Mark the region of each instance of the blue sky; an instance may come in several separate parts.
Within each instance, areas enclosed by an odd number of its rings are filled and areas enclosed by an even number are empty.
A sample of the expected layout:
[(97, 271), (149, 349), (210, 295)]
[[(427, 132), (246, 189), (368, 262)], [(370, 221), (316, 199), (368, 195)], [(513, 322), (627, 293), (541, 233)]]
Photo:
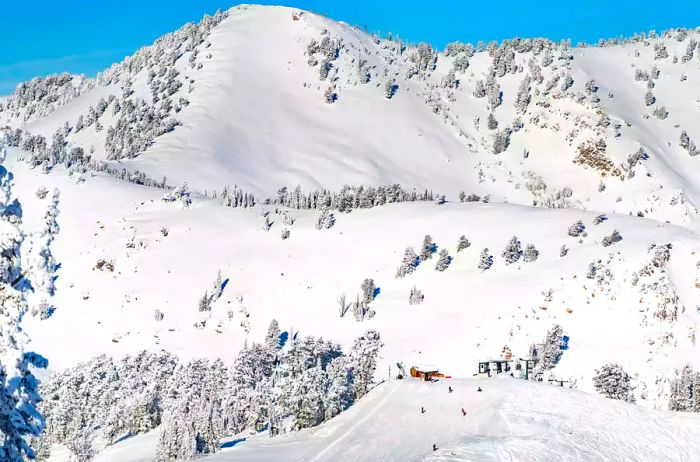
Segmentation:
[[(443, 0), (418, 1), (410, 0), (306, 0), (264, 1), (258, 3), (287, 5), (311, 10), (384, 34), (390, 31), (410, 41), (427, 41), (441, 48), (449, 41), (455, 40), (475, 42), (514, 37), (542, 36), (553, 39), (570, 38), (575, 43), (581, 40), (592, 42), (601, 37), (614, 37), (652, 29), (662, 30), (671, 27), (700, 27), (700, 0), (671, 0), (663, 1), (635, 0), (503, 0), (499, 1)], [(159, 36), (177, 28), (186, 22), (200, 19), (204, 13), (214, 13), (218, 8), (225, 9), (236, 4), (229, 1), (213, 0), (4, 0), (0, 14), (0, 32), (3, 42), (0, 48), (0, 94), (10, 93), (18, 83), (34, 76), (66, 71), (91, 75), (130, 54), (141, 46), (152, 43)]]

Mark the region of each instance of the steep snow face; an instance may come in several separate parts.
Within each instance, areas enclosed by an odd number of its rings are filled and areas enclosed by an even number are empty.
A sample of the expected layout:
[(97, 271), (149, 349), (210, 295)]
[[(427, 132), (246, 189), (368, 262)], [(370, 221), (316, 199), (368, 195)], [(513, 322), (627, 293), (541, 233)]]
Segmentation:
[[(120, 114), (114, 107), (141, 100), (155, 111), (182, 124), (174, 128), (165, 121), (149, 148), (150, 139), (128, 156), (135, 158), (112, 164), (143, 172), (174, 185), (185, 182), (200, 192), (218, 190), (234, 184), (263, 198), (273, 197), (280, 186), (337, 189), (344, 185), (377, 185), (397, 182), (409, 188), (438, 190), (454, 200), (460, 190), (518, 204), (637, 214), (694, 228), (700, 180), (693, 149), (679, 142), (683, 130), (691, 142), (700, 136), (695, 127), (700, 90), (696, 31), (678, 32), (614, 46), (574, 48), (545, 41), (513, 41), (472, 54), (471, 48), (451, 47), (445, 53), (370, 36), (346, 24), (294, 9), (244, 5), (229, 10), (225, 19), (213, 27), (169, 37), (105, 72), (94, 82), (80, 86), (79, 94), (47, 115), (45, 110), (28, 115), (26, 109), (0, 111), (0, 122), (48, 137), (68, 122), (68, 146), (81, 146), (97, 160), (109, 157), (104, 148), (111, 127), (118, 127)], [(77, 119), (110, 95), (116, 96), (99, 118), (99, 131), (92, 125), (77, 131)], [(136, 126), (154, 115), (134, 117), (125, 125)], [(491, 129), (487, 121), (491, 112), (498, 127)]]
[[(202, 459), (208, 461), (234, 461), (327, 462), (340, 460), (357, 462), (382, 461), (390, 462), (447, 461), (555, 461), (566, 460), (585, 461), (630, 460), (678, 461), (693, 460), (700, 449), (697, 438), (700, 433), (700, 420), (695, 416), (676, 416), (545, 384), (533, 384), (518, 380), (494, 378), (495, 379), (445, 380), (435, 383), (426, 383), (415, 380), (394, 381), (380, 385), (347, 411), (318, 427), (270, 439), (266, 434), (243, 435), (224, 443), (222, 453)], [(116, 460), (134, 462), (152, 460), (156, 431), (125, 440), (105, 449), (95, 458), (96, 462)], [(61, 450), (54, 450), (54, 461), (64, 461)]]

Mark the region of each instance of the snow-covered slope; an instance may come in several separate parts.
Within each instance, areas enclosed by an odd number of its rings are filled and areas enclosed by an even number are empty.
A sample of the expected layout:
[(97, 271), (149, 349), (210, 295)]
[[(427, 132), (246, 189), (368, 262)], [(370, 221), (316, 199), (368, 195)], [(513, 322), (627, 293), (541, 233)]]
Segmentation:
[[(0, 102), (0, 120), (13, 145), (7, 167), (13, 171), (28, 228), (43, 215), (48, 200), (34, 193), (41, 187), (60, 189), (60, 233), (54, 244), (58, 270), (56, 310), (48, 319), (26, 319), (34, 349), (47, 355), (55, 371), (103, 353), (117, 357), (144, 349), (172, 351), (183, 359), (206, 357), (231, 361), (246, 343), (261, 340), (273, 318), (289, 334), (321, 336), (347, 346), (366, 329), (378, 330), (384, 343), (376, 379), (396, 375), (396, 364), (432, 363), (454, 377), (472, 377), (479, 363), (509, 351), (521, 359), (558, 323), (568, 339), (562, 358), (543, 378), (566, 380), (571, 387), (591, 392), (596, 368), (614, 361), (631, 375), (638, 404), (666, 410), (675, 372), (686, 364), (700, 367), (696, 334), (700, 313), (700, 249), (696, 205), (700, 199), (697, 149), (699, 82), (697, 31), (672, 31), (662, 37), (640, 37), (603, 47), (572, 47), (543, 40), (517, 40), (481, 47), (451, 45), (445, 53), (370, 36), (346, 24), (290, 8), (240, 6), (168, 35), (92, 79), (68, 75), (34, 80)], [(497, 448), (498, 458), (525, 452), (529, 458), (619, 459), (649, 451), (633, 435), (666, 432), (689, 447), (670, 417), (622, 405), (610, 407), (636, 423), (629, 433), (577, 430), (586, 410), (602, 407), (596, 398), (549, 388), (540, 401), (538, 386), (492, 382), (499, 395), (449, 395), (436, 401), (462, 396), (480, 418), (435, 424), (440, 451), (429, 455), (427, 433), (410, 438), (417, 446), (401, 449), (387, 441), (376, 447), (394, 448), (395, 461), (447, 456), (457, 460), (489, 460), (482, 447)], [(372, 428), (382, 428), (383, 402), (401, 416), (399, 405), (435, 393), (421, 384), (388, 384), (323, 428), (268, 444), (256, 437), (218, 457), (319, 457), (327, 461), (363, 440), (367, 430), (349, 425), (364, 412), (372, 415)], [(408, 246), (420, 252), (424, 236), (430, 235), (448, 268), (436, 271), (439, 254), (427, 255), (412, 274), (396, 277)], [(339, 298), (351, 305), (367, 278), (379, 289), (369, 305), (374, 315), (362, 320), (339, 312)], [(118, 451), (150, 451), (156, 443), (153, 434), (131, 438), (105, 451), (104, 460), (129, 460)], [(512, 237), (537, 249), (509, 265), (502, 253)], [(219, 271), (227, 284), (210, 311), (198, 309), (203, 296), (211, 293)], [(161, 200), (168, 188), (188, 182), (193, 203)], [(569, 414), (557, 417), (530, 417), (560, 398)], [(524, 436), (546, 434), (550, 425), (560, 437), (551, 453), (544, 453), (541, 440)], [(445, 199), (414, 201), (413, 190), (446, 193)], [(595, 440), (618, 437), (625, 444), (595, 452)], [(683, 460), (685, 453), (664, 454), (658, 445), (658, 460)], [(594, 416), (598, 424), (614, 418), (607, 409)], [(353, 435), (333, 444), (336, 432)], [(483, 265), (482, 253), (493, 258), (493, 266)], [(293, 456), (286, 445), (306, 448)], [(471, 243), (458, 249), (461, 235)]]
[[(529, 461), (685, 461), (694, 460), (700, 448), (700, 420), (651, 410), (549, 385), (497, 378), (493, 379), (451, 380), (427, 383), (413, 379), (383, 383), (352, 408), (334, 419), (318, 427), (270, 439), (267, 434), (243, 435), (224, 443), (222, 452), (202, 460), (247, 462), (268, 461), (291, 462), (327, 462), (340, 460), (350, 462), (411, 462), (426, 461), (479, 462), (508, 460)], [(96, 461), (144, 462), (152, 460), (155, 443), (155, 432), (122, 441), (98, 454)], [(58, 449), (52, 461), (64, 460)], [(434, 443), (438, 451), (431, 450)]]
[[(295, 222), (286, 241), (280, 238), (284, 220), (273, 205), (252, 209), (222, 207), (216, 200), (196, 197), (190, 209), (159, 201), (163, 191), (99, 176), (77, 185), (62, 173), (38, 176), (20, 162), (12, 166), (28, 219), (40, 217), (44, 202), (32, 196), (38, 186), (61, 189), (61, 232), (54, 248), (62, 266), (59, 273), (57, 312), (47, 321), (32, 320), (36, 351), (54, 351), (52, 366), (60, 368), (102, 353), (118, 355), (146, 348), (169, 350), (186, 358), (204, 356), (230, 360), (246, 341), (259, 340), (274, 317), (286, 331), (331, 338), (347, 345), (367, 328), (380, 330), (385, 344), (381, 373), (397, 363), (432, 362), (454, 376), (471, 376), (478, 361), (499, 355), (506, 344), (519, 356), (527, 356), (530, 344), (543, 341), (546, 331), (556, 322), (563, 326), (571, 346), (556, 369), (557, 376), (578, 380), (580, 389), (592, 390), (591, 375), (603, 362), (618, 361), (638, 377), (640, 400), (664, 408), (673, 371), (698, 355), (694, 339), (698, 321), (697, 254), (700, 244), (694, 231), (641, 218), (615, 215), (598, 225), (593, 224), (596, 214), (572, 210), (553, 210), (502, 204), (460, 203), (402, 203), (336, 215), (336, 225), (328, 230), (315, 229), (316, 211), (291, 210)], [(454, 259), (444, 272), (434, 270), (437, 255), (419, 266), (415, 273), (397, 280), (396, 270), (408, 245), (419, 249), (426, 233)], [(364, 322), (355, 322), (351, 313), (339, 318), (337, 299), (343, 294), (352, 302), (365, 278), (373, 278), (380, 291), (372, 306), (377, 316)], [(540, 251), (536, 262), (506, 265), (500, 253), (514, 234)], [(218, 270), (231, 281), (209, 316), (198, 312), (199, 298), (211, 288)], [(670, 260), (648, 271), (658, 249), (648, 249), (651, 244), (661, 247), (671, 243)], [(566, 233), (569, 226), (579, 219), (586, 223), (587, 237), (573, 238)], [(483, 247), (494, 257), (494, 266), (483, 273), (477, 266)], [(426, 299), (419, 305), (408, 305), (411, 288), (421, 289)], [(617, 228), (623, 240), (606, 248), (600, 242)], [(457, 254), (457, 240), (465, 234), (472, 245)], [(271, 211), (272, 228), (265, 232), (261, 212)], [(113, 263), (114, 271), (96, 268), (100, 259)], [(65, 332), (75, 332), (71, 342), (64, 342)], [(567, 256), (559, 256), (562, 244), (569, 249)], [(154, 319), (156, 309), (164, 314), (164, 320)], [(205, 319), (203, 330), (193, 326)], [(597, 274), (588, 276), (593, 263)]]

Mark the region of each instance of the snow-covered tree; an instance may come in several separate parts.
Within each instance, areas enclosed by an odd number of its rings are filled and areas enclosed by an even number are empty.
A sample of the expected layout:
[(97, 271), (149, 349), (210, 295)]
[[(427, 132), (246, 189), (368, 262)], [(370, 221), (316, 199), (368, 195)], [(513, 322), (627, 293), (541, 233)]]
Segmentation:
[(435, 268), (438, 271), (443, 271), (448, 268), (452, 260), (452, 258), (448, 253), (447, 249), (443, 248), (439, 252), (438, 260), (437, 260)]
[(324, 229), (328, 229), (332, 227), (335, 223), (335, 218), (328, 208), (324, 208), (319, 215), (316, 224), (316, 229), (320, 230)]
[(383, 345), (378, 332), (369, 330), (362, 336), (355, 340), (354, 344), (350, 353), (350, 361), (353, 367), (355, 382), (355, 393), (356, 399), (362, 398), (369, 390), (376, 370), (379, 351)]
[(521, 257), (523, 253), (520, 242), (517, 237), (518, 236), (513, 236), (508, 243), (501, 255), (505, 260), (507, 265), (517, 262)]
[(580, 220), (572, 224), (568, 229), (568, 235), (572, 237), (578, 237), (582, 235), (585, 231), (585, 226), (581, 220)]
[(385, 83), (384, 90), (385, 98), (390, 99), (395, 95), (396, 89), (397, 86), (393, 80), (389, 80)]
[(28, 338), (21, 326), (23, 317), (28, 311), (27, 295), (32, 287), (32, 283), (23, 269), (21, 252), (24, 234), (20, 228), (22, 215), (21, 205), (12, 193), (13, 176), (3, 165), (6, 154), (4, 142), (0, 146), (0, 241), (2, 248), (0, 260), (0, 433), (2, 437), (0, 452), (0, 460), (11, 462), (20, 462), (27, 458), (34, 458), (34, 453), (28, 444), (28, 437), (39, 436), (44, 427), (44, 420), (36, 408), (41, 399), (38, 390), (38, 382), (29, 366), (43, 368), (47, 366), (47, 360), (36, 353), (25, 351)]
[(430, 235), (426, 235), (424, 238), (421, 249), (420, 258), (420, 262), (424, 262), (431, 258), (432, 258), (432, 254), (436, 252), (437, 248), (436, 244), (434, 244)]
[(465, 235), (462, 235), (458, 240), (457, 248), (457, 252), (459, 252), (468, 248), (471, 244), (469, 240), (467, 239)]
[(280, 344), (279, 335), (280, 337), (280, 330), (279, 325), (276, 319), (273, 319), (269, 325), (265, 341), (266, 346), (272, 349), (279, 349), (281, 345)]
[(424, 300), (424, 296), (423, 293), (414, 286), (411, 290), (409, 296), (409, 304), (411, 305), (415, 305), (420, 304)]
[(634, 388), (631, 377), (628, 373), (624, 371), (621, 365), (616, 363), (605, 363), (600, 369), (596, 369), (593, 379), (593, 383), (595, 388), (598, 393), (607, 398), (625, 401), (634, 404), (635, 400), (633, 393)]
[(678, 371), (677, 369), (675, 378), (671, 381), (669, 401), (669, 410), (673, 411), (694, 412), (700, 412), (700, 373), (694, 372), (691, 365), (687, 364)]
[(403, 259), (398, 269), (396, 274), (397, 278), (401, 278), (405, 276), (414, 272), (419, 262), (419, 258), (416, 254), (415, 250), (411, 247), (407, 247), (405, 251)]
[(602, 246), (607, 247), (622, 240), (622, 236), (620, 234), (618, 230), (613, 230), (613, 231), (610, 236), (605, 236), (602, 241)]
[(493, 114), (494, 113), (489, 113), (487, 120), (487, 128), (490, 130), (494, 130), (498, 127), (498, 123)]
[(493, 258), (494, 257), (489, 254), (489, 250), (488, 248), (484, 248), (481, 253), (480, 256), (480, 260), (478, 266), (480, 270), (484, 271), (490, 268), (493, 264)]
[(66, 445), (70, 452), (70, 462), (91, 462), (97, 453), (97, 451), (94, 447), (94, 441), (95, 435), (92, 429), (88, 428), (79, 428), (72, 434), (66, 442)]
[(560, 257), (563, 257), (567, 255), (569, 250), (566, 246), (567, 245), (562, 245), (560, 249)]

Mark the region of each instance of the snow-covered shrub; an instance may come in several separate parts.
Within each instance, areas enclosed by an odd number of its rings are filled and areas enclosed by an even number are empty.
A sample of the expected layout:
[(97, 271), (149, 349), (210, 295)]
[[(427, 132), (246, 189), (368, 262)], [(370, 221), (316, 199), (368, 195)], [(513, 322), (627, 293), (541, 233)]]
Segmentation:
[(634, 387), (632, 384), (632, 380), (630, 375), (624, 371), (621, 365), (616, 363), (605, 363), (600, 369), (596, 369), (593, 379), (593, 383), (595, 388), (598, 393), (607, 398), (625, 401), (634, 404), (635, 400), (633, 393)]
[(414, 286), (411, 290), (409, 296), (409, 305), (416, 305), (422, 303), (424, 299), (424, 297), (423, 293)]
[(620, 234), (617, 230), (613, 230), (613, 231), (610, 236), (605, 236), (602, 241), (602, 246), (607, 247), (622, 240), (622, 236)]
[(581, 220), (580, 220), (572, 224), (568, 229), (568, 235), (572, 237), (578, 237), (585, 233), (585, 226)]
[(523, 252), (523, 261), (526, 262), (532, 262), (536, 261), (539, 255), (539, 252), (533, 244), (527, 244)]

